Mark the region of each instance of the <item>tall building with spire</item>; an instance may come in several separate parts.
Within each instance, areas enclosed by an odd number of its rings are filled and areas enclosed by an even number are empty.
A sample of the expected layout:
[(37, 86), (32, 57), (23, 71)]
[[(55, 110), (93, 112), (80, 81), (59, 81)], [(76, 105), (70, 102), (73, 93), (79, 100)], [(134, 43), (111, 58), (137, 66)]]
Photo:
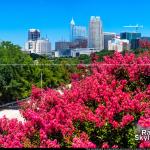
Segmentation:
[(73, 32), (75, 25), (75, 24), (73, 17), (70, 23), (70, 30), (71, 28), (70, 33), (70, 40), (72, 43), (73, 39)]
[(70, 33), (70, 41), (73, 42), (76, 40), (82, 39), (86, 39), (87, 37), (86, 27), (82, 26), (76, 26), (73, 17), (70, 23), (71, 32)]
[(102, 27), (102, 22), (99, 16), (91, 16), (89, 27), (89, 48), (94, 48), (99, 50), (103, 50), (104, 48), (104, 37)]

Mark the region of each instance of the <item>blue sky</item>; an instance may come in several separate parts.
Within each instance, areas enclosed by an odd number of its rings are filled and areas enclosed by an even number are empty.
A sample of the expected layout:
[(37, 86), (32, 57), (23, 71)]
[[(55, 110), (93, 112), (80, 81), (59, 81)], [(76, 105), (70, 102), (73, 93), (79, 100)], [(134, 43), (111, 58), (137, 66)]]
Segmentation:
[(68, 40), (69, 38), (70, 24), (69, 24), (72, 18), (73, 17), (77, 25), (83, 25), (88, 27), (90, 16), (100, 16), (103, 22), (104, 31), (111, 32), (120, 32), (126, 30), (122, 27), (125, 25), (135, 25), (137, 24), (144, 25), (144, 29), (142, 31), (143, 35), (150, 35), (150, 17), (149, 12), (150, 0), (123, 0), (125, 1), (117, 0), (0, 0), (0, 40), (7, 40), (11, 41), (16, 44), (19, 44), (20, 46), (24, 46), (24, 42), (27, 40), (27, 32), (29, 28), (36, 28), (40, 29), (43, 36), (48, 36), (52, 43), (52, 47), (54, 48), (54, 42), (63, 39)]

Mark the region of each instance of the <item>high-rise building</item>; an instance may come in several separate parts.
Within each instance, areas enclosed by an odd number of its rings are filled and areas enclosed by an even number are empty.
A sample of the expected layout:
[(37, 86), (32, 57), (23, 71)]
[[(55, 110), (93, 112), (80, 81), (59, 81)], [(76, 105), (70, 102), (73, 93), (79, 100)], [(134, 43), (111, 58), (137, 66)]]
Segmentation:
[(51, 44), (48, 39), (39, 39), (38, 41), (37, 39), (36, 46), (36, 53), (40, 55), (46, 55), (50, 54), (51, 50)]
[(107, 50), (108, 50), (108, 41), (112, 40), (115, 36), (116, 38), (116, 33), (106, 32), (104, 32), (104, 49)]
[(76, 26), (74, 20), (72, 19), (70, 24), (71, 26), (70, 41), (73, 42), (75, 41), (73, 40), (80, 39), (87, 39), (87, 36), (86, 27), (82, 26)]
[(51, 44), (47, 38), (46, 39), (42, 38), (41, 40), (40, 35), (40, 30), (36, 29), (29, 29), (28, 34), (28, 40), (25, 44), (25, 50), (28, 52), (37, 54), (42, 55), (48, 55), (51, 51)]
[(25, 45), (25, 50), (27, 51), (31, 51), (29, 52), (33, 53), (41, 55), (48, 55), (51, 51), (51, 44), (48, 39), (40, 39), (36, 41), (27, 41)]
[(41, 39), (40, 36), (40, 31), (37, 29), (29, 29), (28, 34), (28, 40), (25, 44), (25, 50), (31, 53), (33, 53), (41, 55), (46, 55), (50, 53), (51, 49), (51, 44), (48, 39), (43, 39), (45, 38)]
[(73, 30), (75, 26), (75, 23), (73, 17), (70, 23), (70, 40), (72, 43), (73, 39)]
[(28, 41), (35, 41), (39, 39), (40, 39), (40, 31), (37, 29), (29, 29), (28, 34)]
[(102, 27), (102, 22), (100, 18), (101, 17), (98, 17), (92, 16), (90, 20), (89, 29), (89, 48), (93, 48), (101, 50), (105, 49), (104, 48), (104, 37)]
[(141, 33), (131, 32), (124, 32), (120, 33), (120, 38), (122, 39), (126, 39), (130, 41), (130, 43), (132, 39), (137, 39), (141, 38)]
[(141, 33), (133, 32), (122, 32), (121, 34), (120, 32), (120, 37), (121, 39), (125, 39), (129, 40), (130, 44), (130, 49), (133, 49), (138, 48), (137, 41), (139, 41), (137, 40), (141, 38)]

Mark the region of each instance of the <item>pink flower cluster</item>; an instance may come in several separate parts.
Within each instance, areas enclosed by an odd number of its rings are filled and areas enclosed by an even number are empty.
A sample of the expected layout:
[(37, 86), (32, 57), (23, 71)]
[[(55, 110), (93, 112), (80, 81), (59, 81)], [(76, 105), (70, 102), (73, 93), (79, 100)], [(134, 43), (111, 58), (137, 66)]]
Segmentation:
[(140, 47), (143, 48), (150, 49), (150, 41), (146, 40), (140, 40)]
[(73, 141), (72, 148), (96, 148), (96, 145), (89, 141), (89, 138), (87, 134), (83, 132), (80, 136), (80, 138), (78, 137), (73, 138)]
[[(80, 76), (77, 74), (72, 75), (75, 79), (72, 83), (72, 88), (69, 90), (65, 89), (63, 95), (56, 91), (51, 89), (47, 89), (45, 90), (33, 87), (30, 101), (21, 105), (21, 109), (20, 111), (26, 120), (26, 123), (21, 123), (16, 120), (9, 121), (6, 118), (0, 119), (0, 147), (26, 147), (55, 148), (65, 147), (80, 148), (116, 148), (121, 147), (118, 142), (110, 143), (106, 141), (101, 145), (97, 145), (88, 131), (83, 130), (82, 127), (78, 128), (83, 123), (93, 124), (93, 130), (100, 129), (108, 125), (110, 125), (114, 132), (124, 130), (135, 121), (139, 121), (140, 125), (150, 126), (149, 121), (148, 114), (150, 110), (150, 86), (143, 82), (142, 86), (140, 79), (142, 75), (143, 78), (149, 76), (150, 66), (143, 64), (150, 64), (150, 58), (147, 56), (137, 57), (133, 54), (127, 54), (123, 57), (120, 53), (116, 52), (113, 57), (105, 57), (104, 62), (95, 62), (99, 58), (93, 54), (92, 57), (93, 63), (89, 69), (82, 65), (78, 65), (78, 69), (85, 70), (83, 69), (88, 69), (92, 72), (90, 76), (85, 76), (85, 78), (80, 80)], [(96, 132), (92, 134), (96, 137), (101, 136)], [(141, 143), (140, 148), (145, 146)], [(140, 114), (140, 119), (136, 117)], [(143, 84), (145, 87), (143, 91)], [(77, 125), (79, 121), (81, 124)], [(136, 86), (132, 85), (133, 82)]]
[[(101, 148), (103, 149), (107, 149), (111, 147), (109, 145), (107, 142), (105, 142), (103, 143)], [(117, 145), (113, 145), (111, 148), (114, 149), (116, 149), (120, 147)]]

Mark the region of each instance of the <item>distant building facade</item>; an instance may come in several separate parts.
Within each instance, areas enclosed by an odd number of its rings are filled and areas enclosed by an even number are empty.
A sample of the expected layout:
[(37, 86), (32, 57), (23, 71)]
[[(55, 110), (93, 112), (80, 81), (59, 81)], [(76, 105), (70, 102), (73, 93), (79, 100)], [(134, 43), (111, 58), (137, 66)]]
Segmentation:
[(36, 46), (36, 53), (40, 55), (46, 55), (50, 54), (51, 50), (51, 44), (48, 39), (39, 39), (38, 41), (37, 39)]
[(87, 34), (86, 27), (82, 26), (76, 26), (74, 20), (72, 19), (70, 24), (71, 28), (70, 35), (70, 42), (73, 42), (77, 39), (87, 39)]
[(55, 50), (57, 51), (61, 50), (70, 49), (70, 42), (64, 41), (58, 41), (60, 42), (55, 42)]
[(59, 54), (59, 57), (71, 57), (71, 50), (75, 49), (79, 48), (77, 49), (87, 48), (88, 44), (88, 43), (87, 39), (77, 39), (72, 42), (62, 41), (60, 41), (55, 43), (55, 52), (56, 50)]
[(102, 27), (102, 22), (100, 18), (101, 17), (98, 17), (92, 16), (90, 20), (89, 29), (89, 48), (93, 48), (101, 50), (105, 49), (104, 48), (104, 37)]
[(121, 39), (115, 38), (111, 40), (108, 42), (108, 50), (114, 50), (119, 52), (128, 51), (130, 48), (130, 44), (129, 40), (125, 39)]
[(40, 39), (36, 41), (27, 41), (25, 45), (26, 52), (27, 51), (31, 51), (29, 52), (37, 54), (42, 55), (48, 55), (51, 51), (51, 44), (48, 39)]
[(79, 57), (79, 56), (84, 54), (85, 55), (91, 55), (92, 53), (99, 52), (99, 50), (92, 48), (78, 48), (76, 49), (72, 49), (71, 52), (71, 57)]
[(70, 57), (71, 55), (71, 49), (65, 49), (63, 50), (59, 50), (58, 53), (59, 51), (59, 56), (62, 57)]
[(104, 32), (104, 49), (107, 50), (108, 50), (108, 41), (109, 41), (116, 37), (116, 33), (106, 32)]
[(51, 51), (51, 56), (52, 58), (56, 58), (61, 57), (59, 55), (59, 51)]
[(28, 34), (28, 41), (38, 41), (36, 40), (40, 39), (40, 30), (38, 29), (29, 29)]
[(40, 31), (37, 29), (29, 29), (28, 34), (28, 40), (25, 44), (25, 51), (32, 53), (38, 54), (41, 55), (49, 55), (51, 51), (51, 44), (49, 40), (47, 39), (42, 38), (41, 40), (40, 35)]
[(86, 39), (77, 39), (72, 42), (70, 42), (70, 47), (71, 49), (80, 48), (87, 48), (88, 46), (88, 40)]
[(131, 50), (135, 50), (139, 48), (140, 48), (140, 40), (142, 39), (132, 39), (131, 42)]
[(124, 32), (120, 33), (120, 38), (122, 39), (126, 39), (130, 41), (130, 43), (132, 39), (137, 39), (141, 38), (141, 33), (131, 32)]
[(32, 41), (30, 40), (26, 42), (25, 45), (25, 50), (31, 52), (32, 53), (36, 53), (36, 41)]
[(55, 42), (55, 50), (57, 51), (70, 49), (81, 48), (87, 48), (88, 44), (88, 40), (87, 39), (83, 39), (79, 38), (80, 39), (76, 39), (72, 42), (64, 41)]
[(120, 33), (120, 37), (121, 39), (125, 39), (129, 40), (130, 44), (130, 49), (137, 49), (139, 46), (139, 42), (138, 44), (139, 40), (140, 38), (141, 40), (141, 33), (133, 32), (122, 32), (124, 33)]

